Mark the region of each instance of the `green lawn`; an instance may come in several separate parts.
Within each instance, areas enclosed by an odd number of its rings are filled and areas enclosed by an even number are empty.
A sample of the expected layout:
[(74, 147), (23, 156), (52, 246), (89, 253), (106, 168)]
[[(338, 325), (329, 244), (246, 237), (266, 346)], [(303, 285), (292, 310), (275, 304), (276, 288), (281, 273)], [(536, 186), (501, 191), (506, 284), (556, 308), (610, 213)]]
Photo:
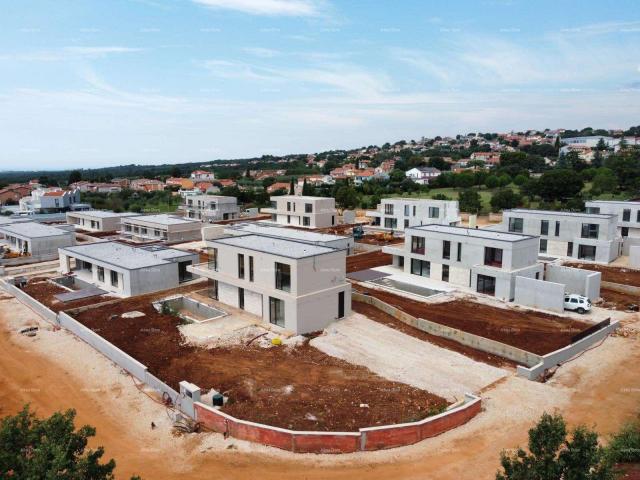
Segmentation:
[[(438, 189), (433, 189), (428, 192), (411, 193), (411, 194), (406, 193), (399, 196), (406, 198), (432, 198), (437, 195), (444, 195), (453, 200), (457, 200), (459, 195), (459, 189), (453, 188), (436, 188)], [(480, 195), (482, 203), (482, 213), (489, 213), (491, 209), (490, 202), (492, 195), (498, 189), (488, 189), (485, 187), (474, 187)], [(519, 187), (513, 183), (507, 186), (516, 192), (519, 192)]]

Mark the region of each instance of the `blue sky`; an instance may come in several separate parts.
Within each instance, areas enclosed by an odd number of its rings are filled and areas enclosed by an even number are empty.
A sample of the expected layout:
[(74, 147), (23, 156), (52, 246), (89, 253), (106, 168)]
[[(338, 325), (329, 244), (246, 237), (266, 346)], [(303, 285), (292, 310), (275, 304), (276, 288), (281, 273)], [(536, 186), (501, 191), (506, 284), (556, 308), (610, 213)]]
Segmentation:
[(475, 131), (504, 131), (530, 128), (623, 127), (640, 124), (640, 2), (617, 0), (614, 9), (605, 2), (581, 1), (480, 0), (476, 1), (358, 0), (84, 0), (35, 1), (5, 2), (0, 21), (0, 169), (92, 167), (133, 163), (172, 163), (347, 148), (398, 140)]

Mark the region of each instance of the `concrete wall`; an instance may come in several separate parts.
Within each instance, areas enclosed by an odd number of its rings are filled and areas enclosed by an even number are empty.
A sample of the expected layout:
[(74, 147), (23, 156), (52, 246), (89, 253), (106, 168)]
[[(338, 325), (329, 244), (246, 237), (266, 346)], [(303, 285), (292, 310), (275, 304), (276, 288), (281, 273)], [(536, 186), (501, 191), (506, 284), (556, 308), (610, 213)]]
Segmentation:
[(547, 370), (558, 366), (579, 354), (583, 352), (591, 346), (607, 337), (611, 333), (615, 331), (619, 326), (617, 321), (610, 324), (610, 325), (566, 347), (542, 356), (541, 362), (532, 367), (517, 366), (517, 375), (524, 377), (530, 380), (537, 380)]
[(440, 434), (457, 427), (469, 421), (481, 411), (481, 398), (466, 393), (464, 401), (452, 406), (444, 412), (413, 423), (362, 428), (355, 432), (331, 432), (297, 431), (265, 425), (238, 419), (200, 402), (195, 403), (196, 420), (211, 430), (236, 438), (263, 444), (297, 453), (318, 453), (329, 454), (350, 453), (358, 451), (373, 451), (409, 445)]
[(540, 309), (553, 311), (562, 313), (564, 310), (564, 299), (565, 287), (563, 284), (517, 276), (515, 279), (515, 303)]
[(566, 293), (572, 293), (582, 295), (594, 300), (600, 297), (601, 273), (582, 269), (573, 268), (565, 266), (552, 264), (547, 264), (545, 271), (545, 280), (557, 283), (564, 284)]
[(13, 283), (13, 279), (8, 278), (5, 280), (0, 280), (0, 285), (2, 288), (21, 302), (36, 312), (40, 316), (47, 321), (51, 323), (57, 323), (57, 314), (18, 288)]
[[(626, 237), (623, 241), (622, 255), (631, 256), (633, 249), (637, 251), (640, 249), (640, 237)], [(636, 256), (640, 255), (640, 254), (636, 253)], [(630, 261), (631, 263), (631, 258)]]
[(640, 245), (638, 246), (631, 246), (629, 250), (629, 266), (633, 268), (640, 268)]

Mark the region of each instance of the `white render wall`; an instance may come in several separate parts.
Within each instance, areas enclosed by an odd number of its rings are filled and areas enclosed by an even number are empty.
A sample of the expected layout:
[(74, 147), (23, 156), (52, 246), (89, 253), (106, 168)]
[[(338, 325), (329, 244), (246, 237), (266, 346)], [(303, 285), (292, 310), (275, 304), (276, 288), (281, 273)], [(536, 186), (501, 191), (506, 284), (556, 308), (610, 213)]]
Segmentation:
[[(640, 237), (640, 202), (608, 201), (588, 201), (584, 203), (586, 209), (591, 209), (595, 208), (599, 209), (599, 212), (605, 214), (613, 214), (617, 215), (618, 234), (622, 235), (622, 227), (628, 227), (628, 237)], [(630, 217), (629, 221), (623, 221), (623, 213), (626, 209), (630, 210)]]
[[(379, 219), (379, 228), (383, 229), (387, 228), (385, 219), (394, 219), (396, 223), (395, 231), (404, 231), (406, 223), (410, 227), (431, 224), (454, 225), (458, 225), (461, 221), (458, 201), (451, 201), (428, 199), (418, 199), (384, 198), (374, 211), (367, 211), (366, 216)], [(430, 208), (438, 208), (438, 215), (436, 216), (429, 213)], [(386, 214), (386, 205), (393, 206), (393, 213)]]
[[(263, 213), (268, 213), (275, 217), (275, 221), (279, 224), (296, 226), (308, 228), (320, 228), (329, 227), (337, 224), (337, 212), (335, 208), (335, 199), (330, 197), (315, 197), (286, 195), (284, 196), (272, 196), (270, 201), (275, 203), (277, 207), (261, 209)], [(305, 212), (305, 204), (312, 204), (312, 213)], [(309, 218), (310, 224), (307, 226), (303, 225), (303, 217)]]

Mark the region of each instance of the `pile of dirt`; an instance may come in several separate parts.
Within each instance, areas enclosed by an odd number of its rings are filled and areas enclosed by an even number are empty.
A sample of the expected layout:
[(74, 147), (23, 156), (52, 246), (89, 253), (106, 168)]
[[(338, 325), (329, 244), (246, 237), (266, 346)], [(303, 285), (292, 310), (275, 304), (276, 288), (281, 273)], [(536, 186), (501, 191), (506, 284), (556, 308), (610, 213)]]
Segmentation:
[(541, 355), (560, 349), (570, 344), (573, 336), (590, 327), (589, 323), (526, 309), (500, 308), (472, 301), (458, 300), (439, 303), (427, 303), (400, 296), (389, 292), (373, 289), (368, 289), (358, 286), (357, 290), (365, 292), (411, 315), (497, 341)]
[(368, 318), (388, 326), (418, 339), (426, 341), (443, 348), (460, 353), (474, 360), (498, 367), (502, 368), (507, 367), (515, 368), (517, 363), (505, 358), (478, 350), (461, 344), (447, 338), (441, 337), (424, 332), (404, 323), (403, 322), (373, 306), (359, 301), (352, 301), (352, 310), (366, 316)]
[[(182, 320), (175, 316), (158, 313), (151, 305), (152, 296), (127, 299), (114, 304), (85, 311), (76, 315), (76, 319), (147, 366), (152, 373), (177, 390), (179, 381), (186, 380), (196, 384), (204, 390), (215, 389), (231, 398), (222, 411), (243, 419), (291, 429), (327, 431), (353, 431), (361, 427), (410, 422), (441, 411), (448, 403), (445, 399), (408, 385), (383, 379), (366, 368), (354, 365), (329, 356), (310, 346), (263, 348), (254, 345), (205, 349), (185, 344), (177, 328)], [(146, 316), (142, 318), (126, 319), (119, 316), (133, 310), (144, 312)]]
[(346, 263), (346, 272), (349, 273), (368, 269), (381, 266), (390, 265), (392, 262), (392, 256), (383, 252), (378, 250), (378, 251), (369, 252), (355, 255), (347, 256)]
[(607, 282), (623, 284), (633, 286), (640, 287), (640, 270), (594, 264), (589, 264), (576, 262), (574, 263), (565, 263), (564, 265), (568, 267), (576, 268), (600, 272), (602, 275), (602, 281)]

